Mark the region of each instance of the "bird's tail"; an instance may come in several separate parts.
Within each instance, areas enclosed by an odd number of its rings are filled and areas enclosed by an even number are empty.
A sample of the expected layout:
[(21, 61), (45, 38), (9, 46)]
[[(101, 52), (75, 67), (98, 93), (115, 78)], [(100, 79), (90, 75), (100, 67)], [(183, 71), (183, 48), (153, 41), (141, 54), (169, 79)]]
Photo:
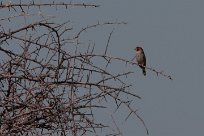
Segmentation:
[(142, 70), (143, 73), (145, 77), (146, 75), (146, 71), (144, 67)]

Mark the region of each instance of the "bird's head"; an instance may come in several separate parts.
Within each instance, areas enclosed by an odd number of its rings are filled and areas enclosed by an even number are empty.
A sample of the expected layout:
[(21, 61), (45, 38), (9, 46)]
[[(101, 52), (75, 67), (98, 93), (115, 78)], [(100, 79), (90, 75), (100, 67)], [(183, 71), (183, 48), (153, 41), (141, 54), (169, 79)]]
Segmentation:
[(135, 50), (137, 52), (143, 52), (143, 49), (140, 47), (136, 47)]

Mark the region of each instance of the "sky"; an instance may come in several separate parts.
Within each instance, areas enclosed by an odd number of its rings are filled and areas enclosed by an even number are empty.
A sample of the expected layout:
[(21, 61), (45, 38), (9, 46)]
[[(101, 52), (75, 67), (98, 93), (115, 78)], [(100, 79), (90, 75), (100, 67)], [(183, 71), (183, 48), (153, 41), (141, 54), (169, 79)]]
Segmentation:
[[(204, 0), (100, 0), (94, 1), (88, 0), (86, 1), (101, 5), (99, 8), (73, 8), (66, 10), (57, 11), (53, 8), (42, 12), (51, 15), (55, 15), (62, 19), (57, 21), (64, 21), (71, 20), (71, 25), (82, 26), (86, 26), (97, 22), (118, 21), (124, 21), (128, 24), (113, 27), (97, 28), (97, 31), (89, 31), (86, 35), (90, 36), (93, 41), (97, 43), (97, 51), (99, 52), (104, 49), (107, 42), (108, 34), (114, 29), (108, 53), (114, 56), (121, 57), (128, 59), (133, 58), (135, 54), (133, 49), (137, 46), (142, 46), (145, 52), (147, 60), (147, 66), (166, 73), (172, 76), (173, 80), (169, 80), (161, 76), (157, 76), (154, 72), (147, 70), (147, 74), (144, 78), (140, 69), (136, 66), (129, 68), (135, 72), (127, 81), (132, 83), (136, 94), (140, 95), (143, 99), (135, 101), (135, 108), (139, 109), (138, 113), (143, 119), (148, 128), (150, 136), (181, 136), (204, 135), (204, 106), (204, 45), (204, 15)], [(147, 136), (144, 128), (139, 120), (129, 119), (125, 122), (117, 123), (124, 136)], [(119, 68), (117, 64), (112, 67)], [(118, 117), (123, 116), (123, 110), (122, 113)], [(86, 41), (86, 36), (83, 40)]]

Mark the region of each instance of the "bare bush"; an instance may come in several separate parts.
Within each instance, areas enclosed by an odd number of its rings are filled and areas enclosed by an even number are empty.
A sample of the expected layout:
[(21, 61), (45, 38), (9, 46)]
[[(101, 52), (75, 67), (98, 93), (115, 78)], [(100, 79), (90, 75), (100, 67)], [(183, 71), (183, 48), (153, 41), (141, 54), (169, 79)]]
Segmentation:
[[(124, 78), (133, 72), (110, 73), (107, 69), (111, 64), (111, 62), (116, 60), (128, 65), (137, 64), (131, 61), (126, 60), (122, 58), (114, 57), (107, 55), (111, 32), (105, 50), (100, 55), (94, 52), (95, 45), (89, 45), (85, 51), (80, 51), (80, 44), (78, 40), (83, 32), (101, 26), (126, 24), (123, 22), (109, 22), (97, 23), (84, 27), (76, 33), (73, 33), (74, 28), (69, 26), (69, 22), (64, 22), (59, 24), (52, 21), (53, 16), (47, 16), (42, 13), (35, 14), (31, 11), (46, 7), (51, 8), (67, 8), (74, 7), (95, 8), (99, 6), (94, 4), (76, 3), (59, 3), (55, 1), (48, 3), (36, 3), (34, 0), (30, 2), (6, 3), (0, 3), (1, 12), (11, 13), (7, 16), (0, 18), (1, 23), (0, 34), (0, 100), (0, 135), (4, 136), (11, 135), (74, 135), (88, 135), (92, 133), (97, 133), (97, 129), (103, 129), (111, 127), (96, 120), (94, 109), (105, 110), (107, 106), (107, 100), (112, 100), (118, 109), (123, 105), (129, 109), (129, 113), (128, 117), (133, 114), (141, 121), (146, 129), (147, 129), (143, 121), (138, 115), (135, 110), (130, 105), (133, 98), (141, 99), (138, 95), (129, 92), (128, 89), (131, 85), (123, 81)], [(34, 19), (30, 22), (23, 24), (19, 27), (15, 27), (16, 21), (23, 18), (36, 18), (40, 16), (40, 19)], [(120, 129), (109, 135), (121, 135)], [(123, 95), (133, 96), (129, 99)], [(154, 71), (159, 75), (164, 73)], [(100, 63), (106, 64), (102, 67)]]

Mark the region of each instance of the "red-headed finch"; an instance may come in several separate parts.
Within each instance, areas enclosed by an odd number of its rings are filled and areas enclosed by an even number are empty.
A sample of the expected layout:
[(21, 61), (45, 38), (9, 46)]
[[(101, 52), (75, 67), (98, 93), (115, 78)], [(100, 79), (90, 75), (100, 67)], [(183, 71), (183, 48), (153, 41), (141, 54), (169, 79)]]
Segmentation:
[(146, 71), (144, 66), (146, 66), (146, 57), (142, 48), (141, 47), (137, 47), (135, 48), (136, 54), (136, 60), (143, 72), (144, 76), (146, 75)]

